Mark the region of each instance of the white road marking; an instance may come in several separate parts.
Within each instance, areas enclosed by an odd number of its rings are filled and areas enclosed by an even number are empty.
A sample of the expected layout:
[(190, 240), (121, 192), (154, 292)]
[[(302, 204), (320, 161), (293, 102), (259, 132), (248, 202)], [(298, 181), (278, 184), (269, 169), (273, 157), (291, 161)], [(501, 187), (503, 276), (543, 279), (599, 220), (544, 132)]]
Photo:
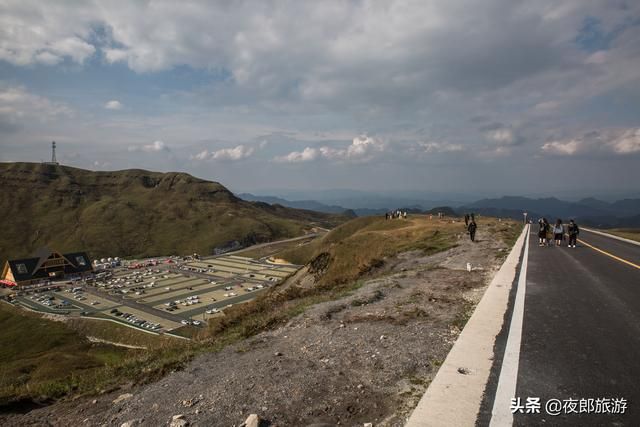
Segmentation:
[(491, 427), (513, 426), (513, 415), (510, 409), (511, 403), (511, 399), (515, 397), (519, 363), (521, 343), (526, 285), (526, 277), (528, 262), (528, 258), (530, 230), (527, 230), (527, 235), (516, 295), (514, 305), (505, 351), (498, 382), (492, 413), (492, 417), (490, 423)]
[(640, 242), (639, 242), (625, 238), (600, 231), (591, 229), (590, 228), (582, 227), (582, 230), (596, 234), (606, 237), (625, 242), (631, 244), (635, 245), (640, 246)]

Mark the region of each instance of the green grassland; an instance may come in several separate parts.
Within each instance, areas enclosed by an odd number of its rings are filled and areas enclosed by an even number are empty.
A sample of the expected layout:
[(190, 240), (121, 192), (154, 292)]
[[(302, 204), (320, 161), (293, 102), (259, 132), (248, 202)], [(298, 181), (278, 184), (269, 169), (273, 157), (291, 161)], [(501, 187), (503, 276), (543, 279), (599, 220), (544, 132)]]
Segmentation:
[[(357, 218), (339, 226), (324, 236), (302, 247), (285, 249), (273, 256), (299, 264), (308, 264), (311, 272), (318, 272), (316, 287), (305, 288), (286, 282), (251, 301), (225, 310), (225, 316), (210, 320), (208, 329), (200, 334), (202, 342), (210, 342), (217, 347), (241, 340), (284, 323), (314, 304), (337, 299), (354, 292), (364, 283), (363, 278), (387, 273), (384, 266), (389, 258), (408, 250), (419, 250), (426, 254), (432, 254), (454, 247), (457, 243), (457, 237), (464, 229), (464, 223), (432, 220), (425, 216), (414, 216), (407, 220), (387, 220), (377, 217)], [(522, 225), (510, 220), (500, 221), (494, 218), (482, 218), (478, 220), (479, 227), (485, 227), (495, 237), (511, 247), (522, 230)]]
[[(456, 244), (455, 235), (461, 231), (460, 223), (453, 224), (431, 220), (424, 216), (414, 216), (406, 220), (388, 220), (378, 217), (365, 217), (355, 219), (337, 227), (325, 236), (300, 249), (286, 250), (276, 256), (297, 264), (305, 264), (317, 259), (318, 263), (322, 264), (324, 258), (328, 262), (320, 280), (321, 284), (332, 285), (356, 280), (363, 274), (378, 266), (386, 258), (401, 252), (411, 250), (421, 250), (428, 254), (448, 249)], [(323, 265), (316, 265), (312, 263), (313, 269), (323, 269)]]
[(0, 180), (2, 187), (0, 194), (0, 225), (3, 231), (0, 240), (0, 260), (28, 256), (44, 244), (61, 251), (87, 250), (92, 257), (112, 256), (133, 257), (194, 253), (211, 254), (215, 248), (224, 246), (234, 241), (247, 245), (301, 235), (315, 225), (331, 227), (348, 219), (341, 216), (287, 208), (258, 202), (247, 202), (237, 198), (221, 184), (198, 179), (184, 173), (158, 173), (140, 170), (129, 170), (109, 172), (96, 172), (63, 166), (29, 163), (0, 163)]
[[(425, 216), (413, 216), (406, 220), (386, 220), (376, 217), (356, 218), (337, 227), (328, 233), (302, 246), (282, 245), (273, 256), (299, 264), (308, 264), (310, 270), (317, 278), (316, 286), (303, 287), (290, 280), (265, 292), (252, 301), (230, 307), (223, 316), (212, 319), (207, 328), (187, 332), (197, 332), (192, 341), (143, 334), (115, 324), (98, 320), (78, 319), (64, 323), (47, 320), (4, 303), (0, 304), (0, 406), (16, 400), (50, 398), (109, 390), (127, 383), (139, 383), (151, 381), (185, 365), (195, 354), (220, 350), (226, 346), (282, 324), (315, 304), (349, 295), (363, 285), (366, 278), (389, 273), (390, 259), (401, 252), (417, 250), (429, 255), (456, 246), (464, 227), (460, 222), (431, 220)], [(515, 223), (486, 218), (479, 221), (480, 227), (487, 227), (497, 239), (512, 243), (521, 228)], [(279, 217), (266, 208), (260, 214), (269, 216), (269, 230), (264, 237), (303, 230), (305, 213), (293, 212), (303, 216), (298, 220), (283, 220), (282, 230), (274, 231)], [(147, 351), (89, 342), (87, 335), (105, 340), (147, 347)], [(255, 218), (241, 218), (237, 207), (221, 215), (225, 218), (234, 216), (243, 227), (256, 228)], [(101, 199), (96, 201), (102, 208), (96, 210), (92, 203), (86, 202), (89, 213), (101, 217), (109, 211)], [(148, 232), (139, 234), (131, 227), (130, 232), (155, 245), (155, 237)], [(219, 207), (233, 199), (230, 194), (203, 196), (220, 197), (221, 201), (211, 204)], [(135, 203), (156, 201), (155, 196), (139, 190), (142, 194)], [(203, 183), (203, 188), (216, 192), (226, 192), (213, 183)], [(98, 231), (86, 229), (77, 238), (87, 238)], [(62, 205), (69, 204), (67, 190), (63, 190)], [(156, 185), (169, 185), (166, 173)], [(87, 214), (84, 209), (76, 209), (81, 220)], [(240, 203), (248, 212), (257, 207)], [(117, 216), (111, 219), (116, 224), (126, 218)], [(176, 180), (187, 180), (195, 178), (179, 175)], [(192, 214), (175, 212), (176, 218), (181, 215), (186, 218)], [(141, 250), (131, 241), (131, 251)], [(211, 236), (225, 231), (213, 231)], [(44, 222), (48, 218), (42, 211)], [(197, 206), (197, 199), (190, 204)]]
[[(184, 341), (146, 334), (107, 322), (79, 320), (76, 325), (44, 319), (40, 315), (16, 308), (6, 303), (0, 303), (0, 379), (0, 412), (3, 405), (24, 399), (33, 400), (57, 398), (72, 393), (93, 393), (129, 382), (142, 382), (151, 380), (186, 362), (193, 354), (192, 345)], [(84, 334), (107, 340), (145, 346), (150, 350), (132, 349), (107, 344), (90, 342)]]

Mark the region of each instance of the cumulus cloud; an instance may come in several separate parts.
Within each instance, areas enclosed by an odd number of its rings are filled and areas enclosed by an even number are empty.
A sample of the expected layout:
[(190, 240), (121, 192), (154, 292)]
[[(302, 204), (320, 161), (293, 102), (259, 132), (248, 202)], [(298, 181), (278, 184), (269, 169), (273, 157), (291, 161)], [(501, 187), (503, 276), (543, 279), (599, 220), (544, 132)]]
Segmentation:
[(546, 143), (542, 146), (542, 150), (547, 153), (553, 154), (566, 155), (572, 155), (576, 153), (580, 149), (582, 144), (579, 140), (571, 139), (573, 140), (555, 141), (551, 141)]
[(162, 140), (157, 140), (152, 143), (144, 145), (133, 145), (128, 147), (128, 151), (133, 152), (145, 152), (149, 153), (158, 152), (170, 152), (169, 148)]
[[(594, 127), (637, 128), (632, 108), (638, 104), (640, 27), (632, 18), (640, 15), (640, 1), (609, 2), (583, 0), (516, 2), (510, 0), (460, 1), (392, 0), (381, 2), (327, 0), (320, 2), (281, 1), (270, 3), (254, 0), (223, 4), (209, 1), (97, 2), (32, 2), (5, 0), (0, 3), (0, 61), (18, 66), (6, 68), (8, 77), (20, 81), (20, 66), (55, 67), (67, 71), (50, 93), (63, 93), (79, 105), (87, 99), (75, 93), (74, 72), (84, 65), (89, 78), (99, 66), (123, 73), (124, 66), (139, 74), (140, 90), (135, 95), (149, 98), (150, 108), (137, 110), (135, 119), (116, 114), (87, 118), (83, 129), (79, 120), (60, 121), (56, 130), (77, 140), (85, 139), (88, 128), (105, 141), (140, 141), (140, 135), (163, 135), (179, 158), (177, 144), (191, 147), (215, 134), (236, 142), (220, 150), (188, 151), (194, 160), (235, 160), (254, 154), (234, 146), (248, 143), (258, 151), (259, 136), (272, 132), (289, 133), (295, 141), (274, 138), (267, 149), (281, 162), (333, 161), (354, 182), (368, 183), (367, 179), (355, 179), (346, 165), (385, 157), (392, 162), (410, 154), (455, 152), (470, 145), (469, 155), (487, 156), (507, 152), (532, 158), (545, 144), (542, 153), (595, 153), (636, 154), (638, 138), (632, 133), (602, 131), (600, 139), (575, 135), (572, 130)], [(0, 131), (27, 134), (22, 140), (41, 138), (44, 129), (16, 130), (29, 111), (38, 111), (36, 94), (28, 108), (11, 104), (9, 112), (0, 112)], [(36, 116), (51, 117), (50, 112), (66, 108), (52, 100)], [(377, 139), (348, 140), (363, 129), (375, 131)], [(599, 21), (596, 34), (586, 34), (585, 20)], [(405, 162), (401, 161), (389, 167), (402, 175)], [(142, 144), (131, 151), (161, 151)], [(491, 122), (505, 124), (484, 130), (478, 127)], [(397, 140), (407, 144), (406, 154), (396, 147)], [(167, 85), (168, 80), (180, 74), (180, 83)], [(160, 79), (149, 75), (157, 71), (167, 71)], [(151, 98), (162, 91), (162, 105)], [(161, 86), (159, 91), (144, 90), (153, 84)], [(271, 176), (264, 165), (260, 176)], [(598, 124), (586, 122), (598, 116)], [(468, 156), (449, 156), (463, 161)], [(126, 99), (117, 92), (109, 96)]]
[(253, 147), (243, 145), (239, 145), (232, 148), (225, 148), (213, 151), (204, 150), (195, 155), (191, 156), (191, 160), (197, 160), (201, 161), (208, 160), (225, 161), (223, 160), (232, 161), (238, 161), (250, 157), (254, 154), (255, 150)]
[(336, 161), (367, 162), (373, 159), (375, 155), (385, 150), (385, 145), (381, 140), (365, 135), (354, 137), (351, 144), (343, 148), (339, 148), (327, 146), (322, 146), (318, 148), (308, 147), (301, 151), (297, 151), (291, 152), (283, 156), (277, 156), (274, 160), (280, 162), (295, 163), (312, 161), (321, 158)]
[(53, 101), (47, 98), (32, 93), (22, 86), (6, 86), (0, 85), (0, 127), (7, 129), (15, 129), (19, 128), (20, 124), (32, 120), (43, 122), (49, 121), (55, 118), (66, 117), (71, 117), (74, 113), (72, 109), (65, 104)]
[(19, 66), (36, 64), (55, 65), (67, 59), (76, 63), (82, 64), (96, 52), (96, 47), (89, 40), (93, 31), (93, 27), (98, 17), (98, 9), (92, 4), (77, 4), (71, 5), (62, 3), (52, 4), (29, 5), (17, 0), (9, 0), (2, 3), (0, 7), (0, 59)]
[(301, 151), (295, 151), (291, 152), (286, 155), (282, 156), (277, 156), (274, 160), (278, 162), (289, 163), (296, 163), (307, 162), (311, 161), (316, 160), (319, 156), (320, 151), (315, 148), (307, 147)]
[(122, 103), (117, 100), (111, 100), (107, 102), (106, 102), (104, 106), (105, 109), (112, 110), (121, 110), (123, 107)]
[(550, 141), (542, 145), (541, 150), (546, 154), (571, 156), (579, 154), (608, 153), (618, 155), (626, 155), (640, 153), (640, 128), (631, 128), (629, 129), (610, 129), (599, 131), (593, 131), (576, 138)]

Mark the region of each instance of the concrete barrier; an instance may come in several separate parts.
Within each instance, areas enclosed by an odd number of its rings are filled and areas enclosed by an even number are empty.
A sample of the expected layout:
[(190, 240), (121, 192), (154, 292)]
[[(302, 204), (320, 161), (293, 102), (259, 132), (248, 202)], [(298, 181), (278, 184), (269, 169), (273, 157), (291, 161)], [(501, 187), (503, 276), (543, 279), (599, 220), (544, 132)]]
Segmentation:
[(509, 297), (516, 275), (520, 257), (529, 229), (526, 225), (507, 258), (493, 279), (437, 374), (410, 417), (406, 427), (446, 426), (474, 426), (478, 415), (494, 358), (493, 350), (495, 341), (503, 326), (504, 316), (508, 307)]

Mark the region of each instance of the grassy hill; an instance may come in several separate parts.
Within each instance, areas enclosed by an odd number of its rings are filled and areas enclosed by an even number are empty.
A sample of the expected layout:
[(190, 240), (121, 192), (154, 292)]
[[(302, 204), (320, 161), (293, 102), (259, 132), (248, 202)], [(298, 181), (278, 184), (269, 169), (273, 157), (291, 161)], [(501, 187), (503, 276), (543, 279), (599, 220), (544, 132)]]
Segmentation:
[[(72, 393), (94, 392), (120, 385), (127, 382), (145, 382), (161, 376), (188, 360), (192, 355), (189, 344), (179, 340), (146, 334), (120, 325), (88, 319), (80, 319), (63, 322), (48, 320), (37, 314), (0, 302), (0, 344), (0, 413), (16, 402), (56, 398)], [(111, 345), (107, 343), (91, 342), (87, 336), (120, 343), (145, 347), (147, 350)]]
[(242, 201), (220, 184), (196, 178), (185, 173), (159, 173), (140, 170), (128, 170), (108, 172), (95, 172), (64, 166), (33, 163), (1, 163), (0, 168), (0, 224), (2, 231), (0, 238), (0, 259), (28, 256), (41, 246), (46, 245), (61, 251), (87, 250), (92, 257), (112, 256), (131, 257), (192, 253), (211, 254), (216, 247), (223, 247), (235, 241), (243, 245), (300, 235), (315, 225), (332, 226), (346, 219), (340, 216), (268, 205), (264, 203)]
[[(341, 298), (357, 290), (365, 278), (377, 277), (393, 271), (393, 259), (399, 254), (409, 251), (418, 251), (425, 255), (435, 254), (457, 246), (464, 231), (464, 223), (436, 220), (424, 215), (411, 215), (408, 220), (386, 220), (382, 217), (363, 217), (354, 219), (337, 227), (322, 237), (300, 247), (286, 248), (270, 255), (295, 263), (306, 265), (306, 269), (291, 277), (268, 292), (245, 304), (236, 305), (225, 310), (225, 316), (211, 321), (208, 329), (200, 338), (212, 340), (218, 344), (246, 338), (265, 330), (278, 326), (316, 304)], [(479, 226), (495, 239), (510, 248), (515, 242), (522, 229), (522, 225), (515, 221), (499, 221), (495, 218), (477, 218)], [(313, 281), (305, 283), (306, 279), (311, 277)], [(501, 257), (509, 252), (501, 252)]]

